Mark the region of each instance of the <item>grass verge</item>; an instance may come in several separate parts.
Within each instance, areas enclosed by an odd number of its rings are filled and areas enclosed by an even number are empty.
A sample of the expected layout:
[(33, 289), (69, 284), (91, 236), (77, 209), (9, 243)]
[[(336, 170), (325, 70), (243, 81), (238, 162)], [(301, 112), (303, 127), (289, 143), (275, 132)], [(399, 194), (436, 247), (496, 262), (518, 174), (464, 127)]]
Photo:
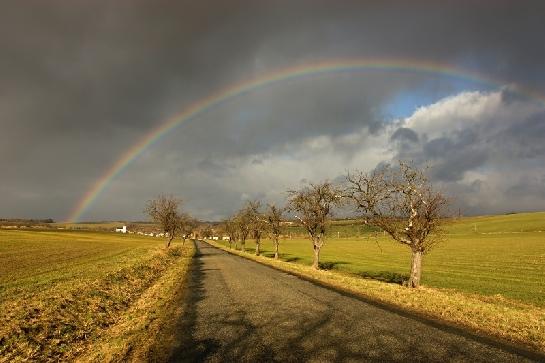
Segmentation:
[(100, 340), (93, 345), (93, 350), (77, 358), (77, 362), (120, 362), (167, 361), (170, 352), (176, 344), (177, 335), (173, 333), (177, 321), (182, 317), (182, 304), (178, 303), (182, 297), (185, 278), (196, 250), (193, 243), (188, 243), (184, 250), (182, 259), (171, 267), (127, 310), (116, 324), (102, 334)]
[(545, 308), (513, 300), (500, 296), (486, 296), (461, 292), (451, 289), (423, 287), (416, 289), (410, 289), (394, 284), (359, 277), (336, 271), (315, 270), (308, 266), (299, 264), (276, 260), (267, 257), (257, 256), (231, 249), (213, 241), (206, 241), (213, 246), (229, 252), (320, 283), (353, 294), (407, 311), (421, 316), (446, 322), (455, 326), (471, 330), (486, 336), (491, 336), (536, 350), (545, 353)]
[[(158, 249), (150, 250), (150, 253), (92, 280), (72, 278), (60, 283), (52, 283), (40, 291), (41, 284), (35, 284), (36, 289), (32, 289), (31, 285), (13, 298), (4, 297), (0, 304), (2, 323), (0, 330), (0, 362), (37, 360), (42, 361), (65, 361), (72, 360), (84, 353), (95, 343), (107, 338), (109, 329), (131, 317), (151, 322), (154, 312), (160, 309), (166, 313), (168, 306), (167, 302), (173, 295), (181, 276), (177, 275), (175, 280), (172, 272), (184, 272), (195, 249), (187, 244), (183, 251), (179, 246), (170, 250)], [(113, 346), (108, 350), (113, 358), (119, 355), (113, 352), (117, 347)], [(150, 299), (144, 304), (141, 300), (146, 296)]]

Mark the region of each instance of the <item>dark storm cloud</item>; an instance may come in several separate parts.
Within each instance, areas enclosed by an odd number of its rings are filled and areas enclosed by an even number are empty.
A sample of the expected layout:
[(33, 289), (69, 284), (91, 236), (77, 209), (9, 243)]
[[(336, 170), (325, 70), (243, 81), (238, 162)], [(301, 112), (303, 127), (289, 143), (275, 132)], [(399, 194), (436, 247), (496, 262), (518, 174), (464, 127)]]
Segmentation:
[[(0, 10), (0, 135), (1, 195), (0, 216), (50, 216), (62, 219), (97, 178), (129, 147), (166, 118), (225, 85), (281, 67), (332, 58), (369, 57), (415, 58), (454, 64), (526, 87), (545, 91), (545, 45), (542, 41), (544, 2), (396, 1), (377, 2), (345, 1), (252, 1), (101, 1), (85, 2), (63, 1), (3, 1)], [(213, 205), (220, 200), (222, 213), (238, 202), (243, 193), (235, 179), (220, 180), (233, 175), (247, 160), (261, 160), (254, 168), (271, 166), (270, 158), (290, 159), (290, 153), (301, 155), (298, 144), (341, 155), (348, 161), (361, 142), (371, 145), (388, 128), (381, 116), (381, 107), (400, 90), (406, 91), (423, 80), (424, 75), (375, 74), (360, 77), (342, 76), (309, 80), (270, 88), (233, 101), (180, 128), (156, 150), (180, 156), (172, 160), (159, 157), (137, 163), (127, 173), (150, 175), (136, 178), (138, 185), (124, 185), (127, 194), (96, 208), (103, 218), (140, 218), (141, 200), (162, 190), (164, 184), (176, 193), (177, 182), (188, 199), (199, 199), (194, 211), (203, 216), (218, 216)], [(444, 180), (458, 180), (465, 171), (490, 163), (490, 148), (466, 144), (468, 135), (461, 134), (444, 138), (427, 139), (423, 154), (430, 158), (438, 147), (450, 148), (456, 171), (441, 173)], [(543, 129), (540, 115), (523, 119), (523, 125), (494, 131), (494, 142), (509, 146), (510, 154), (524, 159), (542, 152)], [(414, 142), (408, 131), (393, 137), (397, 142)], [(259, 195), (259, 185), (243, 184), (251, 195)], [(505, 102), (517, 102), (517, 93), (504, 93)], [(482, 142), (486, 130), (472, 130)], [(211, 179), (205, 182), (192, 180), (189, 176)]]

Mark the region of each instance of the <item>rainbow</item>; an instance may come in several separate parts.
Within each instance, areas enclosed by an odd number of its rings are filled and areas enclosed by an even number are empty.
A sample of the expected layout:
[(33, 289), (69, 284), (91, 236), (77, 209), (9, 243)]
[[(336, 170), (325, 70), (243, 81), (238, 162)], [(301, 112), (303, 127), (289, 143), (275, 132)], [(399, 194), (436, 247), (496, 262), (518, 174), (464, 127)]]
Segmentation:
[[(345, 60), (341, 59), (300, 65), (279, 69), (266, 74), (230, 85), (213, 93), (207, 97), (202, 98), (180, 112), (167, 119), (135, 143), (114, 162), (86, 192), (78, 202), (68, 218), (69, 223), (78, 221), (81, 217), (114, 178), (120, 174), (127, 166), (145, 150), (155, 143), (163, 136), (179, 125), (215, 107), (232, 98), (243, 95), (261, 88), (287, 80), (297, 78), (315, 76), (337, 72), (358, 72), (375, 70), (379, 71), (383, 70), (397, 72), (413, 72), (442, 75), (466, 80), (494, 87), (502, 87), (504, 83), (470, 71), (461, 69), (451, 65), (417, 60), (360, 59)], [(536, 92), (523, 92), (534, 98), (540, 98), (533, 94)]]

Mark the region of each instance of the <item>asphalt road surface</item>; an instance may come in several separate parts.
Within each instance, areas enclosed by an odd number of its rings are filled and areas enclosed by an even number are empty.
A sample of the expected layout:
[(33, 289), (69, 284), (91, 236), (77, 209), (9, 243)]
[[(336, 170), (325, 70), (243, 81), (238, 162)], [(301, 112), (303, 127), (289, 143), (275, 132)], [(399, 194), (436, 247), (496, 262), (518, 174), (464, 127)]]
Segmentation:
[(471, 337), (441, 326), (398, 314), (335, 291), (217, 249), (203, 242), (196, 242), (199, 252), (189, 277), (184, 303), (185, 315), (178, 328), (179, 345), (172, 356), (171, 361), (198, 362), (386, 362), (392, 361), (415, 362), (521, 362), (532, 361), (513, 350)]

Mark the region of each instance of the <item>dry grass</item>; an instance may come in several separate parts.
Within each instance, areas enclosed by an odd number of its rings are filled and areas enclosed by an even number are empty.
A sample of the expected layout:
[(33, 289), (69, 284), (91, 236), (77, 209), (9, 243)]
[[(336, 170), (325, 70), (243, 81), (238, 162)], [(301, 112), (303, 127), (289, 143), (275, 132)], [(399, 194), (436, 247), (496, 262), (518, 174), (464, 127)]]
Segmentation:
[[(160, 281), (174, 270), (181, 272), (180, 267), (187, 265), (191, 248), (183, 252), (177, 247), (167, 252), (163, 247), (163, 241), (152, 241), (135, 237), (85, 232), (64, 232), (60, 233), (11, 231), (0, 233), (1, 267), (0, 313), (2, 322), (0, 329), (0, 361), (64, 361), (73, 359), (87, 350), (89, 346), (101, 338), (105, 331), (124, 319), (126, 314)], [(157, 299), (169, 299), (172, 290), (162, 291), (156, 293)], [(140, 308), (138, 314), (152, 314)]]
[(219, 243), (208, 241), (212, 245), (232, 253), (276, 268), (290, 273), (312, 279), (326, 285), (376, 301), (390, 305), (394, 305), (404, 310), (440, 320), (487, 335), (493, 336), (545, 352), (545, 308), (498, 296), (485, 296), (457, 291), (453, 289), (447, 289), (424, 287), (417, 289), (409, 289), (396, 284), (391, 284), (369, 279), (360, 278), (345, 273), (334, 271), (318, 271), (304, 265), (271, 259), (266, 257), (252, 255), (235, 250), (231, 250)]
[(187, 243), (183, 251), (183, 258), (181, 262), (176, 264), (160, 277), (156, 283), (151, 287), (127, 310), (116, 324), (102, 334), (100, 340), (93, 345), (93, 350), (82, 356), (78, 357), (77, 362), (116, 362), (167, 361), (169, 353), (176, 345), (175, 327), (183, 312), (180, 302), (182, 298), (185, 276), (189, 269), (195, 251), (193, 243)]

